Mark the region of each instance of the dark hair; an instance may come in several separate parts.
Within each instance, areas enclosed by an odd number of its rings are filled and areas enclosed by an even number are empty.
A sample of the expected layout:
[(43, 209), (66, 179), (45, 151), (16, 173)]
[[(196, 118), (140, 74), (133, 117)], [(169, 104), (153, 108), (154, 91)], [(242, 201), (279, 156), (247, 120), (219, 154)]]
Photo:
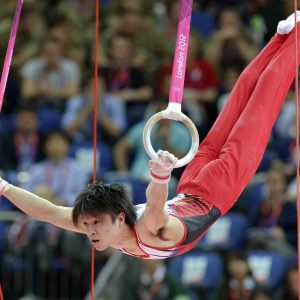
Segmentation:
[(231, 261), (232, 263), (232, 260), (237, 260), (242, 261), (246, 263), (248, 267), (248, 275), (252, 277), (253, 277), (253, 275), (250, 267), (248, 261), (246, 254), (243, 250), (235, 250), (237, 251), (232, 251), (228, 253), (227, 252), (226, 259), (227, 265), (225, 271), (226, 275), (229, 276), (229, 271), (228, 266)]
[(129, 225), (130, 227), (134, 227), (136, 220), (136, 213), (134, 207), (131, 202), (129, 194), (127, 190), (124, 185), (115, 183), (111, 184), (106, 184), (102, 182), (95, 182), (97, 183), (90, 184), (84, 189), (80, 193), (75, 200), (74, 208), (72, 215), (73, 222), (75, 226), (78, 226), (80, 216), (89, 215), (95, 216), (101, 214), (106, 213), (110, 215), (114, 221), (116, 217), (119, 213), (124, 212), (125, 214), (125, 223)]
[(54, 130), (48, 133), (45, 138), (45, 142), (46, 144), (48, 140), (55, 136), (58, 136), (63, 139), (69, 144), (71, 144), (71, 140), (70, 138), (64, 131), (57, 129), (58, 130)]
[(16, 112), (17, 114), (23, 112), (31, 112), (35, 114), (37, 114), (37, 110), (35, 105), (30, 103), (22, 103), (17, 107)]
[(112, 47), (114, 41), (120, 39), (124, 40), (130, 44), (131, 48), (133, 48), (133, 42), (131, 38), (127, 35), (119, 32), (115, 34), (107, 37), (106, 42), (107, 43), (106, 50), (107, 56), (108, 54), (109, 58), (111, 53), (109, 52)]

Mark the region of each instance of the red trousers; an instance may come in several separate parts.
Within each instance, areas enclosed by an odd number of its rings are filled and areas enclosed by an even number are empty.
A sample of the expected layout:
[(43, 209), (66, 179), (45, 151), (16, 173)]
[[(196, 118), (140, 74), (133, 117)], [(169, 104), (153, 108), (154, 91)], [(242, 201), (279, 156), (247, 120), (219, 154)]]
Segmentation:
[[(214, 205), (224, 214), (231, 208), (243, 190), (255, 174), (261, 160), (269, 139), (271, 131), (295, 76), (295, 30), (288, 35), (275, 35), (268, 44), (243, 72), (239, 78), (218, 118), (206, 137), (201, 144), (193, 160), (188, 164), (179, 182), (177, 193), (194, 194)], [(300, 40), (300, 32), (297, 40)]]

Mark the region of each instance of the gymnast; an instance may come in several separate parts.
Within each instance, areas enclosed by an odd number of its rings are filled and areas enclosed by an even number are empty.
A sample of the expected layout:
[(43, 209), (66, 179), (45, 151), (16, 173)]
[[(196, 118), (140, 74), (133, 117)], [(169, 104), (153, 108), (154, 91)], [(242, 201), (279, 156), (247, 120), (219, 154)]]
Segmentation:
[[(12, 185), (1, 178), (0, 185), (0, 193), (25, 213), (38, 220), (48, 222), (65, 229), (86, 234), (97, 251), (102, 251), (109, 247), (117, 249), (127, 254), (144, 259), (161, 259), (182, 254), (192, 249), (211, 225), (231, 208), (255, 173), (265, 150), (273, 126), (295, 75), (294, 49), (295, 45), (294, 14), (278, 23), (277, 32), (267, 45), (242, 73), (230, 95), (227, 102), (207, 136), (202, 142), (194, 158), (187, 166), (178, 184), (178, 195), (173, 199), (168, 201), (168, 183), (177, 158), (166, 151), (158, 151), (158, 159), (149, 161), (151, 179), (146, 192), (147, 200), (145, 204), (133, 206), (124, 186), (117, 184), (106, 184), (99, 182), (87, 186), (77, 197), (73, 208), (57, 206), (42, 198)], [(300, 16), (298, 11), (297, 21)]]

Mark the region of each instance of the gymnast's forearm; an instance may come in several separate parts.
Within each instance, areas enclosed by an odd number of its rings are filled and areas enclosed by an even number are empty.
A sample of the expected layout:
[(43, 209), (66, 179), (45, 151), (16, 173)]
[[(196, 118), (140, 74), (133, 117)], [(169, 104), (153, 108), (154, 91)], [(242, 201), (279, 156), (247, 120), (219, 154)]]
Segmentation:
[(168, 198), (168, 183), (164, 184), (159, 184), (152, 181), (151, 181), (148, 186), (146, 192), (147, 203), (146, 204), (148, 208), (151, 208), (158, 211), (162, 211)]
[(56, 206), (49, 201), (34, 194), (25, 190), (9, 184), (8, 188), (6, 190), (3, 194), (10, 201), (17, 207), (26, 214), (38, 220), (43, 221), (50, 222), (52, 216)]
[(157, 234), (160, 229), (164, 227), (167, 223), (169, 219), (169, 214), (164, 208), (166, 202), (168, 197), (168, 184), (158, 184), (152, 181), (151, 181), (148, 186), (146, 193), (147, 200), (146, 204), (146, 208), (144, 214), (145, 223), (148, 228), (153, 234)]

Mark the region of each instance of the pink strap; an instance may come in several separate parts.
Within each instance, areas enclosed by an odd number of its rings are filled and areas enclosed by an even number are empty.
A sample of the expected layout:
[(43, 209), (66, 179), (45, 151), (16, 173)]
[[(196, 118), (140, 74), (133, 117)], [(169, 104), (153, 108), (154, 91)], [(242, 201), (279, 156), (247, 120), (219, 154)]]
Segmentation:
[(23, 0), (18, 0), (14, 18), (7, 49), (3, 68), (2, 73), (0, 85), (0, 112), (2, 107), (4, 95), (5, 90), (9, 71), (13, 52), (16, 37), (19, 20), (23, 3)]
[(178, 22), (178, 26), (176, 44), (173, 65), (171, 81), (169, 95), (169, 102), (181, 103), (183, 96), (184, 82), (187, 56), (189, 40), (190, 28), (193, 0), (180, 0), (180, 4)]

